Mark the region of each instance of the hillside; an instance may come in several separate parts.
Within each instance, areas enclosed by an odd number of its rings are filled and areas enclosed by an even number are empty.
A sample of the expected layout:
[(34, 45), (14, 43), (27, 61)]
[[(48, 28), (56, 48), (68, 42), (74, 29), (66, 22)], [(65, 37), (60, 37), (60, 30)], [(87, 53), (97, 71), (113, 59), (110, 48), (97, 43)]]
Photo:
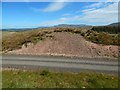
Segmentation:
[(104, 32), (112, 34), (118, 34), (120, 31), (119, 30), (120, 26), (120, 22), (118, 23), (114, 23), (104, 26), (96, 26), (92, 27), (92, 30), (95, 31), (100, 32)]
[[(91, 35), (90, 31), (86, 31), (81, 29), (67, 29), (69, 28), (60, 29), (56, 28), (56, 29), (51, 28), (49, 29), (31, 31), (21, 32), (15, 34), (8, 38), (4, 38), (3, 41), (3, 48), (4, 52), (11, 54), (22, 54), (39, 55), (48, 55), (69, 56), (86, 57), (118, 57), (118, 46), (110, 45), (97, 44), (93, 43), (86, 39), (89, 37), (87, 36), (91, 37)], [(14, 38), (14, 41), (10, 40)]]
[(116, 23), (113, 23), (108, 26), (119, 26), (120, 24), (120, 22)]

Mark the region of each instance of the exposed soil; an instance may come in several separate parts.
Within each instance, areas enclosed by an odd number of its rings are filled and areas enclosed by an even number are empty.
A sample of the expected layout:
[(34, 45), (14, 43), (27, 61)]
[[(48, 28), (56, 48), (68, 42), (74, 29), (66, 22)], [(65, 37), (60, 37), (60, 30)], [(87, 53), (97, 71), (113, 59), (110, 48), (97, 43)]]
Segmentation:
[(63, 32), (59, 32), (55, 33), (52, 33), (54, 37), (55, 38), (48, 38), (42, 41), (41, 41), (34, 45), (35, 44), (29, 43), (26, 48), (23, 44), (22, 49), (11, 51), (7, 52), (10, 54), (24, 54), (41, 55), (58, 55), (69, 56), (86, 57), (118, 57), (118, 46), (108, 45), (110, 46), (106, 45), (95, 44), (85, 40), (81, 35), (77, 34), (68, 33)]

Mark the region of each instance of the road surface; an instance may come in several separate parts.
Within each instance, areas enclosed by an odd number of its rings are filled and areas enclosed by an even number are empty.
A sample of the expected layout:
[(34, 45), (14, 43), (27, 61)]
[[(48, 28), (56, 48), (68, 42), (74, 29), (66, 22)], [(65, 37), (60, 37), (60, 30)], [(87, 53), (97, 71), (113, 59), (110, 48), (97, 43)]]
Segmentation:
[(46, 69), (60, 71), (76, 72), (87, 71), (94, 71), (99, 72), (112, 73), (117, 74), (118, 72), (118, 60), (114, 60), (110, 59), (110, 60), (98, 58), (99, 59), (79, 58), (75, 58), (61, 57), (39, 56), (25, 56), (21, 55), (23, 56), (15, 55), (3, 55), (2, 58), (2, 67), (4, 68), (8, 68), (25, 69), (35, 70)]

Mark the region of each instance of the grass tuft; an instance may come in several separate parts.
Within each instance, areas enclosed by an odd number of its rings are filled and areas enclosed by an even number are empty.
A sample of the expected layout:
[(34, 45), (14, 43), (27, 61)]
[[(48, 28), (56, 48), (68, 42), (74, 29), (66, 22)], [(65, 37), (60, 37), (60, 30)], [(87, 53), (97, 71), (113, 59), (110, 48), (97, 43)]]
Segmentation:
[(45, 76), (49, 75), (51, 73), (47, 70), (43, 70), (40, 74), (40, 75)]

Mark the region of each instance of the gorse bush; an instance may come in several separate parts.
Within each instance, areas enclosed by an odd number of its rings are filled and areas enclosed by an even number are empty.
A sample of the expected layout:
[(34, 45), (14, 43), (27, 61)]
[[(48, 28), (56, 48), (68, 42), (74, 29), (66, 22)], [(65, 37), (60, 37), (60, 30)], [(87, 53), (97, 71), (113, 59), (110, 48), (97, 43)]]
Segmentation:
[(55, 32), (69, 32), (79, 34), (81, 34), (81, 29), (77, 28), (79, 29), (75, 28), (58, 28), (53, 31)]
[(82, 33), (82, 37), (83, 36), (88, 40), (98, 44), (112, 45), (120, 45), (120, 40), (119, 35), (113, 35), (101, 32), (98, 32), (100, 33), (90, 30), (89, 29), (86, 33)]
[(49, 70), (43, 70), (40, 74), (40, 75), (45, 76), (46, 76), (50, 74)]

